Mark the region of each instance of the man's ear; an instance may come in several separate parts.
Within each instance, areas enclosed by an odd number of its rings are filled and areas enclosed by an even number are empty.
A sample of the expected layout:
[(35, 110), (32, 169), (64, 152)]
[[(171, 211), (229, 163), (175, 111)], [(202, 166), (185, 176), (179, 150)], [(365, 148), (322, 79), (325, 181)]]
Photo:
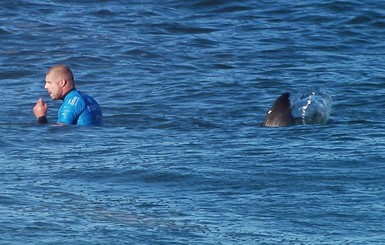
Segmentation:
[(61, 79), (60, 82), (60, 86), (65, 87), (67, 83), (67, 80), (65, 79)]

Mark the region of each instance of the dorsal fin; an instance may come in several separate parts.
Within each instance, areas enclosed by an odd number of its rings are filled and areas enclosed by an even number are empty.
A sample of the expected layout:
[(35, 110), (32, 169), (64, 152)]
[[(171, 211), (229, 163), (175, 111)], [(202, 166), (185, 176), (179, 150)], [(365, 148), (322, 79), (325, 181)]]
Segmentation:
[(261, 126), (273, 127), (277, 127), (293, 125), (294, 123), (294, 119), (291, 112), (291, 107), (289, 97), (290, 93), (284, 93), (276, 100), (268, 112)]

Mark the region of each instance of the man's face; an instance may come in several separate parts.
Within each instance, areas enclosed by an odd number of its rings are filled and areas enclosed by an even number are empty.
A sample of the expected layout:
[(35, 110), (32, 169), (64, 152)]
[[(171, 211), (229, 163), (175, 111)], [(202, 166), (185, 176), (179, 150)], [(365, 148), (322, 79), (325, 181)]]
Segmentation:
[(45, 88), (48, 92), (53, 100), (58, 100), (62, 98), (63, 91), (63, 87), (61, 86), (62, 82), (58, 78), (49, 74), (46, 76), (45, 83)]

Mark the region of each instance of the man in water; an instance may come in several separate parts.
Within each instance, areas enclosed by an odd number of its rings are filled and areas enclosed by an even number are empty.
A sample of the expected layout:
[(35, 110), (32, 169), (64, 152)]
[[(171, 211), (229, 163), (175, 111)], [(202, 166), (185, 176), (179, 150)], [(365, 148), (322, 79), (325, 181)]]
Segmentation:
[[(98, 126), (102, 126), (102, 112), (98, 103), (90, 96), (75, 89), (74, 77), (70, 68), (64, 65), (55, 65), (47, 71), (45, 79), (45, 88), (48, 92), (53, 100), (64, 100), (58, 112), (57, 124), (62, 125), (77, 125)], [(40, 97), (33, 109), (34, 114), (38, 120), (38, 124), (47, 124), (48, 122), (46, 116), (48, 108), (47, 104)]]

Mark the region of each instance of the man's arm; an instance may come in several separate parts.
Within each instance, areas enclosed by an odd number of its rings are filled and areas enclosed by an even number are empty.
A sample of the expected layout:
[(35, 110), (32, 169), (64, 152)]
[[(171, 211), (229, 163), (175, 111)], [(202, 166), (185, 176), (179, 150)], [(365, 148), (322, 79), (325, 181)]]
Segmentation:
[(37, 123), (40, 124), (47, 124), (48, 122), (46, 115), (48, 108), (47, 104), (44, 102), (42, 98), (39, 98), (35, 105), (33, 109), (34, 115), (35, 115), (37, 119)]

